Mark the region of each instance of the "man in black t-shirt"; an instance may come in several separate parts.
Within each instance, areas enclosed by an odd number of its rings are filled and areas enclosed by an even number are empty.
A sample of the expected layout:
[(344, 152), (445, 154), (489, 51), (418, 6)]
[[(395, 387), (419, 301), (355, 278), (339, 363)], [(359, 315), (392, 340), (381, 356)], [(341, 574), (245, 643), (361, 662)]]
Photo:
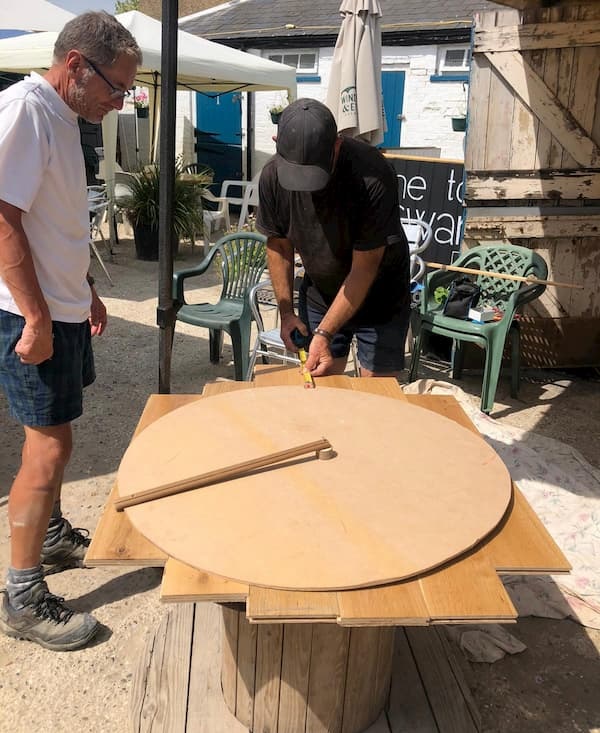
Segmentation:
[[(265, 166), (260, 177), (257, 228), (267, 236), (268, 266), (281, 316), (281, 335), (287, 349), (297, 351), (289, 335), (295, 328), (312, 336), (306, 365), (313, 376), (343, 373), (352, 338), (356, 336), (362, 376), (397, 375), (404, 365), (404, 347), (410, 312), (408, 244), (400, 221), (397, 183), (394, 171), (378, 150), (363, 142), (338, 136), (334, 117), (326, 106), (313, 99), (301, 99), (286, 107), (280, 119), (277, 138), (277, 153)], [(299, 316), (294, 313), (292, 302), (294, 251), (300, 255), (305, 273), (299, 296)]]

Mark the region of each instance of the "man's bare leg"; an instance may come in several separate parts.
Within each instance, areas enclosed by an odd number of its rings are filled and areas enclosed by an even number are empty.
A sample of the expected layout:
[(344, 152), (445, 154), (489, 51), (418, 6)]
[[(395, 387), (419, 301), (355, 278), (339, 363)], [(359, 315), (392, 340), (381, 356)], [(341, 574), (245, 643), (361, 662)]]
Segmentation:
[(11, 533), (11, 562), (6, 583), (7, 591), (0, 608), (0, 631), (11, 637), (31, 640), (48, 649), (63, 651), (83, 647), (97, 632), (98, 624), (91, 614), (75, 613), (58, 597), (50, 593), (46, 584), (41, 563), (42, 550), (55, 499), (59, 495), (64, 469), (70, 458), (72, 447), (71, 424), (67, 424), (43, 428), (25, 427), (25, 441), (22, 453), (22, 463), (9, 494), (9, 522)]
[(32, 568), (40, 563), (41, 551), (55, 500), (59, 496), (64, 470), (70, 458), (72, 447), (72, 433), (70, 423), (57, 426), (38, 428), (25, 427), (25, 441), (22, 452), (22, 463), (10, 491), (8, 507), (9, 524), (11, 532), (11, 567), (17, 569)]

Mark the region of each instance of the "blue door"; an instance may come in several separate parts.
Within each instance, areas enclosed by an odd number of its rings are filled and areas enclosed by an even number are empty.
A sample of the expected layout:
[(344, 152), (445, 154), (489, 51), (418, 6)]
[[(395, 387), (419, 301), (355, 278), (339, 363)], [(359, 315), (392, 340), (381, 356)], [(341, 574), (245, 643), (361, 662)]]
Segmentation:
[(387, 127), (383, 142), (379, 147), (388, 148), (396, 148), (400, 147), (403, 104), (405, 80), (405, 71), (384, 71), (382, 74), (382, 87), (384, 107)]
[(197, 158), (198, 164), (210, 166), (215, 171), (214, 181), (219, 184), (226, 179), (242, 180), (241, 93), (233, 92), (214, 96), (197, 93), (196, 98), (197, 123), (195, 129)]

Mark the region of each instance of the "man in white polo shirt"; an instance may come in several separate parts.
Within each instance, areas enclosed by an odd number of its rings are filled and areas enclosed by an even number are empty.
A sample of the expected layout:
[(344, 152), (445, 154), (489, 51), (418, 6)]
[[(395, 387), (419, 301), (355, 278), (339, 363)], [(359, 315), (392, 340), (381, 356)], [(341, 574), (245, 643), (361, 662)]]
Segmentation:
[(21, 465), (10, 491), (8, 509), (11, 538), (11, 554), (5, 591), (0, 609), (0, 629), (12, 637), (28, 639), (52, 650), (74, 649), (85, 645), (95, 633), (98, 624), (91, 615), (73, 612), (62, 599), (50, 593), (44, 579), (44, 568), (82, 561), (88, 543), (87, 532), (74, 529), (61, 513), (60, 496), (63, 474), (72, 450), (71, 421), (82, 414), (82, 390), (95, 379), (91, 335), (101, 335), (106, 325), (106, 309), (95, 292), (93, 279), (89, 275), (89, 226), (85, 172), (77, 116), (98, 124), (109, 111), (121, 108), (143, 57), (134, 38), (114, 17), (102, 12), (87, 12), (68, 22), (56, 40), (52, 67), (43, 77), (34, 73), (0, 94), (0, 383), (12, 414), (23, 427), (25, 435)]

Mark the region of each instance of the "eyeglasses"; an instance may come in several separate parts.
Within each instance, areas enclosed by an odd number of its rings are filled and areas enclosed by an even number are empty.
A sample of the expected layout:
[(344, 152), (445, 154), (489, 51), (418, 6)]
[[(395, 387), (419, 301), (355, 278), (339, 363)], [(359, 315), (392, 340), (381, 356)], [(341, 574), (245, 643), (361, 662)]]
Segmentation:
[(109, 80), (91, 60), (81, 54), (81, 55), (84, 60), (98, 76), (100, 76), (104, 81), (111, 89), (110, 97), (113, 99), (124, 99), (130, 97), (130, 91), (125, 89), (125, 91), (114, 86)]

